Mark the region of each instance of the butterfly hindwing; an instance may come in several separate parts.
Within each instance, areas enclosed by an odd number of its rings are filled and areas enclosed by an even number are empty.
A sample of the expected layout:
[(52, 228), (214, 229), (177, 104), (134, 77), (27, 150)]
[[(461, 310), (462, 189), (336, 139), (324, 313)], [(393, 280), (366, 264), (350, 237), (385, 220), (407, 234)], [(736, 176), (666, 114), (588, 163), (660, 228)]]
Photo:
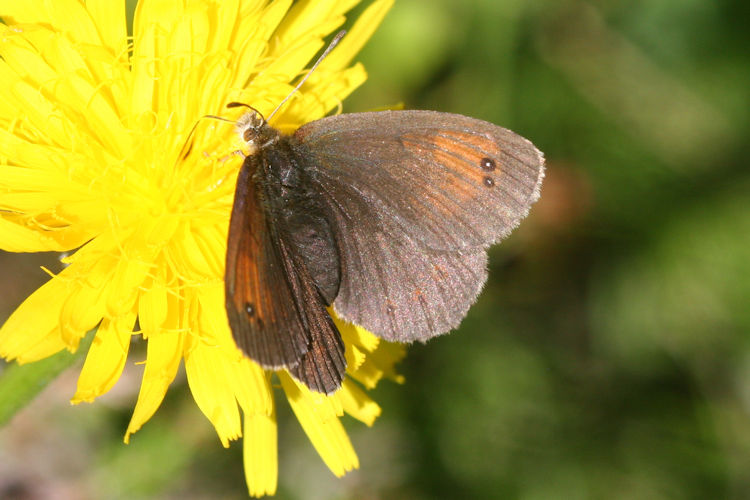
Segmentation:
[(406, 234), (414, 241), (432, 249), (453, 251), (469, 248), (487, 247), (508, 235), (526, 214), (538, 197), (543, 173), (543, 155), (527, 140), (509, 130), (484, 121), (459, 115), (429, 111), (386, 111), (338, 115), (308, 123), (294, 134), (311, 156), (310, 164), (319, 166), (310, 174), (346, 214), (357, 214), (359, 200), (364, 200), (373, 217), (360, 221), (386, 231)]
[(300, 359), (299, 363), (288, 368), (290, 373), (312, 390), (328, 394), (332, 393), (340, 387), (346, 370), (345, 347), (340, 335), (326, 308), (325, 299), (308, 272), (304, 261), (299, 254), (291, 254), (293, 247), (282, 239), (279, 246), (284, 256), (284, 262), (290, 264), (287, 272), (300, 316), (310, 336), (307, 352)]
[(369, 232), (358, 227), (356, 220), (350, 220), (338, 214), (339, 228), (348, 235), (340, 244), (343, 274), (339, 294), (333, 307), (340, 317), (362, 326), (385, 340), (402, 342), (423, 341), (457, 327), (479, 294), (486, 280), (487, 253), (483, 248), (461, 252), (447, 252), (421, 248), (408, 237)]

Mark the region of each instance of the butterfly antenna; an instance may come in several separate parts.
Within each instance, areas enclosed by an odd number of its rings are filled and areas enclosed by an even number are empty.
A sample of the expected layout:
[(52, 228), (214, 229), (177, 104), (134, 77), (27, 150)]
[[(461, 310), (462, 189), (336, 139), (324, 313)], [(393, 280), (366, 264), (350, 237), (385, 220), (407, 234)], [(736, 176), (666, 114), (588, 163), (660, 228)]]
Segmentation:
[[(339, 31), (327, 47), (308, 72), (289, 94), (288, 94), (266, 119), (261, 113), (251, 106), (244, 103), (234, 102), (227, 104), (227, 108), (240, 107), (246, 107), (254, 111), (263, 118), (264, 122), (268, 122), (276, 113), (292, 96), (305, 82), (313, 72), (325, 58), (337, 45), (346, 33), (346, 30)], [(182, 158), (186, 157), (190, 149), (189, 144), (192, 137), (199, 123), (203, 119), (215, 119), (231, 123), (235, 123), (237, 121), (214, 115), (203, 115), (194, 124), (185, 141), (178, 157)]]
[(277, 112), (305, 82), (318, 66), (325, 58), (336, 46), (346, 33), (346, 31), (342, 30), (336, 34), (328, 46), (311, 68), (298, 84), (295, 87), (281, 102), (272, 112), (268, 117), (266, 121), (269, 121)]
[[(239, 102), (233, 102), (235, 101), (228, 103), (226, 106), (227, 108), (244, 107), (252, 110), (260, 116), (263, 120), (265, 123), (266, 119), (260, 111), (253, 107), (245, 103)], [(233, 122), (235, 122), (231, 120), (227, 120)]]

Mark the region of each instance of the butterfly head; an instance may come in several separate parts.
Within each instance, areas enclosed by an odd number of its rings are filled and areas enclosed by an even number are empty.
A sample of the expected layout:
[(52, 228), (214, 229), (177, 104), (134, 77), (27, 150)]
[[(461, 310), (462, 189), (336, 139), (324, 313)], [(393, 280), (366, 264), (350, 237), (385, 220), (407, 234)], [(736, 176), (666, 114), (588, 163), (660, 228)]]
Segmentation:
[(268, 124), (262, 114), (254, 109), (252, 109), (240, 117), (236, 124), (236, 130), (242, 141), (247, 145), (248, 151), (248, 155), (252, 155), (260, 148), (272, 144), (279, 136), (278, 132), (270, 126)]

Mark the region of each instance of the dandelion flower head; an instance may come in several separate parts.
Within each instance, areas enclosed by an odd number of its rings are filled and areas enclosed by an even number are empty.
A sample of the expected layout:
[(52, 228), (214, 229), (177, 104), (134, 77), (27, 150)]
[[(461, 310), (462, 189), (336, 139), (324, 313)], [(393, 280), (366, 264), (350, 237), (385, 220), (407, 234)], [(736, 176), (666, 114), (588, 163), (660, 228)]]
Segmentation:
[[(243, 436), (246, 477), (251, 495), (273, 494), (277, 485), (276, 424), (271, 374), (243, 356), (233, 343), (224, 310), (223, 274), (227, 232), (236, 175), (242, 160), (232, 125), (200, 117), (211, 114), (236, 119), (241, 111), (224, 108), (231, 101), (247, 103), (266, 115), (282, 101), (357, 1), (199, 0), (140, 0), (133, 15), (132, 36), (128, 36), (125, 2), (108, 0), (0, 1), (0, 77), (4, 91), (0, 100), (0, 249), (13, 252), (65, 251), (64, 269), (27, 298), (0, 329), (0, 356), (26, 364), (66, 349), (74, 351), (88, 331), (97, 328), (71, 401), (88, 402), (107, 392), (121, 376), (132, 340), (147, 339), (142, 383), (125, 441), (155, 413), (182, 362), (192, 395), (225, 446)], [(358, 327), (338, 323), (347, 347), (348, 375), (341, 390), (329, 397), (312, 393), (283, 372), (277, 374), (284, 394), (319, 454), (336, 476), (357, 467), (357, 458), (339, 419), (345, 413), (369, 425), (381, 410), (365, 393), (383, 377), (397, 378), (392, 365), (403, 355), (401, 347), (383, 342)], [(367, 77), (362, 65), (351, 62), (391, 6), (392, 0), (376, 0), (365, 9), (346, 36), (271, 123), (287, 132), (330, 112)]]

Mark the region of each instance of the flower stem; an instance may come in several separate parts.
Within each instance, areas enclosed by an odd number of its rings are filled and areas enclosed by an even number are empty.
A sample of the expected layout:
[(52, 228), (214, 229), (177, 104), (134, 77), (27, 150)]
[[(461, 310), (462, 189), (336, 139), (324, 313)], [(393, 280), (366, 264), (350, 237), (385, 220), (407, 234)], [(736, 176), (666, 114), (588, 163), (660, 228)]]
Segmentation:
[(15, 363), (7, 365), (0, 373), (0, 427), (5, 425), (15, 414), (29, 403), (51, 382), (60, 374), (80, 359), (84, 357), (94, 336), (92, 330), (81, 341), (76, 352), (62, 351), (48, 358), (32, 363), (21, 365)]

